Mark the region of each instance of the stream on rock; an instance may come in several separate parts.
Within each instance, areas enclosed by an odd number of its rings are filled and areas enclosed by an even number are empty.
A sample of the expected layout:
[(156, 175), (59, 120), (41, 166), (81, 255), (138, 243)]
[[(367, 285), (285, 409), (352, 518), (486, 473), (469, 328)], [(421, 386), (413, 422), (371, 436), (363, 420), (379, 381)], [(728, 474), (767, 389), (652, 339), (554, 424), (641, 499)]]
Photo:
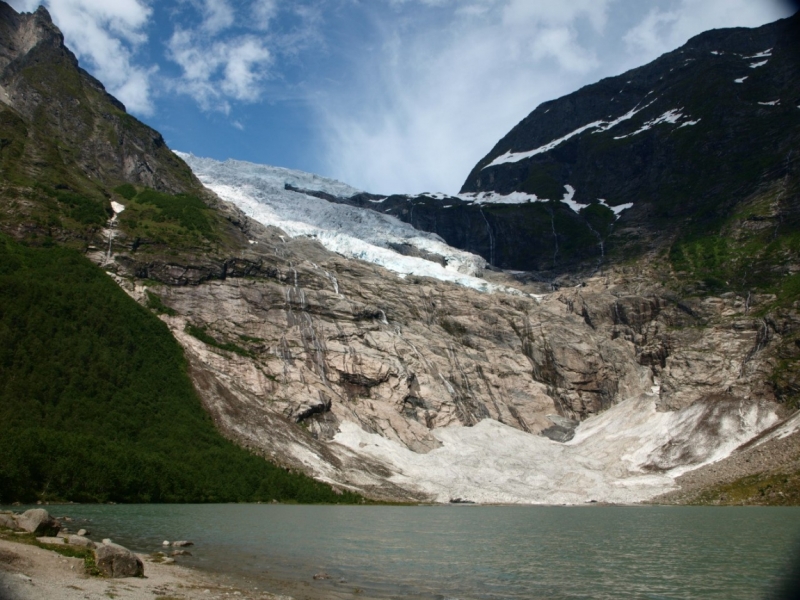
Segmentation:
[[(268, 590), (279, 581), (314, 587), (337, 597), (482, 600), (499, 599), (618, 599), (622, 598), (747, 600), (767, 597), (794, 560), (800, 559), (800, 508), (608, 506), (563, 507), (551, 506), (314, 506), (226, 504), (220, 505), (64, 505), (47, 507), (53, 515), (72, 517), (71, 528), (87, 527), (95, 540), (108, 537), (136, 551), (150, 553), (161, 549), (162, 540), (192, 540), (192, 557), (179, 557), (180, 564), (239, 577)], [(325, 572), (331, 579), (313, 580), (315, 574)]]

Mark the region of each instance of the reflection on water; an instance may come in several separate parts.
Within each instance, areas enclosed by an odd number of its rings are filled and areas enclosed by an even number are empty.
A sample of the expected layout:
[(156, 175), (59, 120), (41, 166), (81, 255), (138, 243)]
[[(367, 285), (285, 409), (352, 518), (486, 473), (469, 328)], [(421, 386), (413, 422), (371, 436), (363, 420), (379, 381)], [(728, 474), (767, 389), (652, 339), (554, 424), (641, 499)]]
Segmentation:
[(307, 581), (320, 570), (329, 573), (334, 584), (344, 578), (350, 591), (355, 586), (374, 596), (477, 599), (622, 599), (758, 599), (774, 588), (800, 538), (800, 508), (611, 507), (376, 507), (232, 505), (139, 505), (50, 507), (52, 514), (91, 519), (93, 538), (109, 537), (142, 553), (159, 550), (162, 540), (188, 539), (194, 541), (192, 564), (198, 567), (256, 577), (263, 573)]

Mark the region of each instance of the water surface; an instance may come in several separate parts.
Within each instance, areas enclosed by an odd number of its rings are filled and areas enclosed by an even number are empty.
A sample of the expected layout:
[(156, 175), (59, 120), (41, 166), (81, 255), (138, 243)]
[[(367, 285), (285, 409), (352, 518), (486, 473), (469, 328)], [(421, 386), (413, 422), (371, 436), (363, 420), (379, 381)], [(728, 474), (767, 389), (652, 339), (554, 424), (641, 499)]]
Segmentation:
[(467, 506), (367, 507), (260, 505), (77, 505), (48, 507), (54, 515), (87, 519), (94, 538), (108, 537), (139, 552), (159, 551), (162, 540), (193, 540), (193, 557), (183, 563), (206, 569), (258, 578), (263, 575), (306, 581), (322, 570), (333, 578), (325, 584), (351, 594), (356, 589), (371, 597), (479, 600), (512, 599), (712, 599), (739, 600), (762, 598), (786, 569), (800, 541), (800, 508), (622, 507), (491, 507)]

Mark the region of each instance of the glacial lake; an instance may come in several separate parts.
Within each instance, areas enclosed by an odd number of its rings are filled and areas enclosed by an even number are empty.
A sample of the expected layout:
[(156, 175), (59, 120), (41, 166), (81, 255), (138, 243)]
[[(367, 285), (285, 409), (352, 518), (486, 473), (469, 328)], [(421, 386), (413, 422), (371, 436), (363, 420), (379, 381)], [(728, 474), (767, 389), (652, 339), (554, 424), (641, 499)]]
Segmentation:
[[(258, 505), (64, 505), (47, 507), (53, 515), (79, 519), (69, 525), (73, 531), (84, 525), (96, 540), (106, 537), (142, 553), (161, 550), (161, 540), (191, 540), (193, 556), (179, 559), (180, 564), (243, 577), (256, 583), (274, 579), (307, 582), (338, 597), (483, 600), (510, 599), (743, 599), (767, 598), (788, 568), (800, 558), (800, 508), (722, 507), (642, 507), (443, 506), (387, 507)], [(313, 583), (312, 575), (325, 571), (332, 579)]]

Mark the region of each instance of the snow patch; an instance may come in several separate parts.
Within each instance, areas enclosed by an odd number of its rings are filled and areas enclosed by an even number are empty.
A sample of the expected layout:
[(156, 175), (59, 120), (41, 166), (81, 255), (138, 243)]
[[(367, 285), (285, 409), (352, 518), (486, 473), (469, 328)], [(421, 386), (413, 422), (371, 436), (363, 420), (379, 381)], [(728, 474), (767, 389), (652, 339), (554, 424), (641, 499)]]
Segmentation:
[(534, 194), (528, 194), (521, 192), (513, 192), (507, 195), (499, 194), (495, 192), (481, 192), (479, 193), (470, 193), (460, 194), (456, 196), (466, 202), (477, 204), (522, 204), (532, 202), (545, 202), (550, 201), (547, 199), (540, 199)]
[(745, 76), (738, 79), (735, 79), (734, 82), (738, 84), (742, 84), (747, 78), (748, 80), (748, 76)]
[(799, 431), (800, 431), (800, 412), (797, 412), (777, 427), (771, 432), (760, 439), (754, 445), (756, 447), (775, 439), (783, 439)]
[(536, 149), (524, 152), (516, 153), (509, 150), (503, 155), (497, 158), (484, 168), (520, 161), (533, 156), (547, 152), (553, 149), (568, 140), (588, 130), (597, 128), (604, 124), (604, 121), (595, 121), (576, 130), (562, 137), (552, 141)]
[(610, 206), (606, 204), (604, 200), (600, 200), (600, 203), (609, 208), (613, 211), (617, 218), (618, 218), (621, 212), (625, 210), (629, 209), (633, 207), (633, 203), (627, 203), (615, 206)]
[(773, 48), (771, 48), (759, 53), (751, 56), (741, 57), (745, 60), (748, 60), (755, 59), (771, 57)]
[[(390, 479), (394, 483), (430, 494), (440, 503), (460, 498), (480, 503), (581, 504), (591, 500), (626, 503), (642, 501), (675, 488), (674, 479), (685, 471), (724, 458), (741, 444), (774, 424), (778, 419), (770, 406), (740, 404), (718, 413), (701, 402), (676, 412), (658, 412), (655, 395), (643, 394), (624, 401), (581, 424), (570, 442), (562, 444), (515, 429), (490, 419), (485, 419), (473, 427), (454, 426), (432, 431), (442, 446), (426, 454), (414, 453), (397, 442), (365, 431), (355, 423), (343, 422), (334, 440), (355, 452), (382, 463), (394, 474)], [(683, 464), (660, 471), (649, 468), (670, 451), (687, 453), (696, 458), (690, 467)], [(703, 428), (710, 418), (715, 426)]]
[[(672, 124), (677, 124), (684, 116), (681, 111), (684, 109), (671, 109), (658, 117), (645, 123), (637, 130), (631, 133), (620, 136), (615, 136), (615, 140), (623, 139), (634, 136), (638, 134), (651, 129), (657, 125), (665, 123)], [(688, 123), (695, 124), (700, 121), (690, 122)]]
[[(460, 194), (457, 197), (467, 202), (478, 204), (521, 204), (533, 202), (549, 202), (552, 200), (545, 198), (540, 198), (534, 194), (528, 194), (521, 192), (513, 192), (507, 195), (501, 195), (494, 192), (482, 192), (480, 193), (472, 193)], [(560, 200), (576, 213), (590, 205), (577, 203), (574, 199), (576, 191), (571, 185), (565, 185), (565, 192), (563, 196)], [(612, 210), (617, 218), (622, 211), (632, 207), (632, 202), (617, 206), (609, 206), (604, 199), (598, 199), (599, 203)]]
[(599, 120), (583, 126), (562, 137), (552, 141), (538, 148), (528, 151), (515, 153), (510, 150), (490, 163), (484, 169), (502, 164), (517, 162), (539, 154), (546, 153), (572, 138), (586, 131), (595, 129), (594, 133), (600, 133), (608, 130), (627, 120), (631, 119), (634, 115), (650, 106), (654, 101), (641, 108), (638, 105), (623, 115), (615, 119), (608, 121)]
[(767, 64), (769, 60), (765, 60), (760, 62), (750, 64), (749, 67), (754, 69), (757, 68), (761, 67)]
[(125, 206), (121, 204), (114, 201), (111, 201), (111, 207), (116, 216), (117, 215), (125, 210)]
[(569, 185), (565, 185), (565, 193), (561, 200), (561, 201), (569, 206), (575, 213), (579, 213), (581, 209), (589, 205), (583, 205), (578, 203), (574, 201), (575, 189)]
[(766, 106), (776, 106), (780, 104), (780, 99), (772, 101), (766, 102), (758, 102), (759, 105)]

